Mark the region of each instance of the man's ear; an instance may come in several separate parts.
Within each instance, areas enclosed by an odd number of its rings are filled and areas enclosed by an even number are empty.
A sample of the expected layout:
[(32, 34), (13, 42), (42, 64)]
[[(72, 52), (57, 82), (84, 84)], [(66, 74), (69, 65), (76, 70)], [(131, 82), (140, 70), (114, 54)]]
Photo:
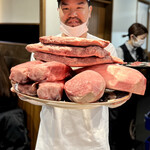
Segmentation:
[(89, 6), (89, 19), (91, 16), (93, 7), (91, 6)]

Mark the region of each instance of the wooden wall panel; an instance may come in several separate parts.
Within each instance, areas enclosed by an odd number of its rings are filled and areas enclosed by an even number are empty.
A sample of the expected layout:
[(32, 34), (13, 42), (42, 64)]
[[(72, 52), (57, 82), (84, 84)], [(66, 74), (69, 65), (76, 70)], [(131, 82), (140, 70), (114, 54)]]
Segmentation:
[(106, 3), (94, 1), (92, 3), (93, 8), (92, 15), (89, 21), (89, 33), (90, 33), (103, 39), (107, 40), (111, 40), (111, 34), (112, 18), (112, 4), (110, 3)]

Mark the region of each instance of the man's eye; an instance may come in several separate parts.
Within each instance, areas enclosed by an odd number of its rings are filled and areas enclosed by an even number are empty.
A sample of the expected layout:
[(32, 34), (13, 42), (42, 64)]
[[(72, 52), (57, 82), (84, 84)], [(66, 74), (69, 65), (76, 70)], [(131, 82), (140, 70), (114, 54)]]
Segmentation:
[(77, 9), (83, 9), (83, 7), (77, 7)]
[(62, 10), (69, 10), (69, 8), (62, 8)]

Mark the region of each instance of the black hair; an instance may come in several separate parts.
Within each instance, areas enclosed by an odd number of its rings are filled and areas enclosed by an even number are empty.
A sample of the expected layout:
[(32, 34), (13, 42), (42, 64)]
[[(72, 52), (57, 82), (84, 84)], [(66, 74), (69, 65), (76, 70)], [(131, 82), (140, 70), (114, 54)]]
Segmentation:
[(147, 28), (143, 25), (139, 23), (135, 23), (131, 25), (128, 30), (128, 34), (126, 35), (122, 35), (122, 37), (124, 37), (128, 36), (130, 38), (131, 33), (132, 34), (136, 36), (136, 37), (143, 34), (148, 33), (148, 32)]
[[(86, 0), (88, 4), (89, 7), (91, 4), (90, 0)], [(57, 0), (58, 4), (58, 8), (60, 5), (61, 0)]]

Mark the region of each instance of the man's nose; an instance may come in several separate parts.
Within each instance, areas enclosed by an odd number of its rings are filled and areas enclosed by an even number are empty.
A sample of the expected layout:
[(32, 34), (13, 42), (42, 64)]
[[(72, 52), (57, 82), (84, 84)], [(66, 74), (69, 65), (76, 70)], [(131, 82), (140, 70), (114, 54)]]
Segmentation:
[(76, 17), (77, 15), (77, 14), (76, 10), (72, 9), (73, 10), (70, 10), (69, 16), (72, 17)]

